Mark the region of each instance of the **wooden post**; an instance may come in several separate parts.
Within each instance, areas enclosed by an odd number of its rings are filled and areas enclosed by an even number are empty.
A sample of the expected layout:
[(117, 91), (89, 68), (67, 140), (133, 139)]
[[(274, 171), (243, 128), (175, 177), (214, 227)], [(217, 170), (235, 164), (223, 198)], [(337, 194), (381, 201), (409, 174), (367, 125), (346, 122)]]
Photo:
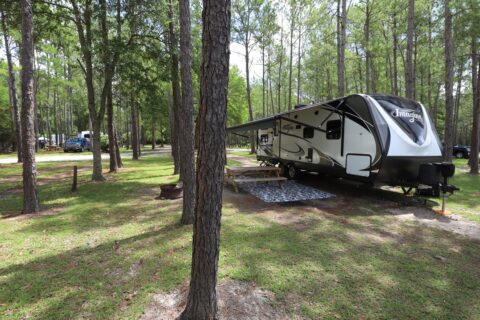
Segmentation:
[(76, 192), (77, 190), (77, 166), (74, 166), (73, 169), (73, 181), (72, 185), (71, 192)]

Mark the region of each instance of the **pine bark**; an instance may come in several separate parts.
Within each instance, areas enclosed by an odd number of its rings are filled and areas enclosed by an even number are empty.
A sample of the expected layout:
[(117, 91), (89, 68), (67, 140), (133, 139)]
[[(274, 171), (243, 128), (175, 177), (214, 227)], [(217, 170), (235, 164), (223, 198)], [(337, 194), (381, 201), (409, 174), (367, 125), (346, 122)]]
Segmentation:
[[(278, 70), (278, 74), (277, 93), (277, 105), (278, 113), (282, 112), (281, 111), (281, 93), (282, 83), (283, 61), (283, 49), (280, 52), (280, 58)], [(283, 21), (282, 23), (280, 35), (280, 48), (283, 48), (284, 39)], [(272, 114), (275, 114), (275, 108), (273, 100), (273, 92), (271, 89), (272, 109)], [(284, 109), (285, 111), (288, 107), (288, 110), (292, 110), (290, 103), (291, 102), (288, 102), (288, 106)], [(272, 78), (271, 80), (270, 78), (270, 86), (271, 84)], [(287, 103), (285, 100), (283, 104)]]
[(450, 0), (444, 0), (444, 17), (445, 21), (444, 34), (445, 47), (444, 51), (445, 59), (445, 98), (446, 96), (445, 105), (445, 125), (444, 134), (445, 148), (444, 161), (452, 161), (453, 145), (453, 89), (454, 67), (453, 52), (452, 29), (452, 15), (450, 7)]
[(337, 78), (338, 96), (341, 97), (345, 95), (345, 52), (346, 30), (346, 14), (346, 0), (337, 0)]
[(16, 83), (15, 74), (13, 69), (13, 65), (11, 52), (10, 47), (9, 31), (8, 27), (6, 23), (6, 18), (5, 13), (1, 11), (2, 26), (4, 38), (5, 51), (7, 60), (8, 68), (8, 79), (9, 93), (10, 103), (12, 107), (13, 111), (13, 121), (12, 125), (15, 138), (15, 144), (14, 146), (17, 152), (17, 162), (20, 163), (22, 162), (22, 135), (20, 115), (18, 105), (17, 95), (16, 90)]
[(297, 75), (297, 105), (300, 104), (301, 88), (301, 27), (299, 27), (298, 34), (298, 49)]
[(406, 80), (406, 97), (410, 99), (414, 99), (414, 91), (415, 83), (413, 63), (413, 51), (414, 29), (414, 0), (409, 0), (408, 12), (407, 33), (407, 39), (406, 62), (405, 70)]
[(365, 16), (364, 34), (365, 44), (365, 63), (366, 61), (365, 69), (366, 93), (368, 94), (372, 93), (372, 74), (371, 59), (371, 55), (369, 46), (370, 38), (370, 17), (371, 11), (369, 0), (366, 1)]
[(290, 46), (289, 67), (289, 74), (288, 95), (288, 110), (291, 110), (293, 106), (292, 106), (291, 102), (292, 92), (292, 81), (293, 55), (293, 51), (294, 45), (293, 40), (293, 36), (295, 25), (295, 17), (296, 13), (295, 13), (293, 8), (292, 7), (291, 12), (290, 37)]
[(152, 132), (151, 130), (152, 136), (152, 150), (155, 150), (156, 146), (156, 127), (154, 122), (152, 125)]
[(112, 87), (110, 86), (107, 97), (107, 121), (108, 133), (109, 155), (109, 166), (110, 172), (118, 172), (118, 167), (116, 155), (115, 131), (114, 120), (113, 100)]
[(472, 52), (472, 75), (473, 105), (473, 118), (472, 122), (471, 143), (471, 152), (469, 161), (470, 169), (470, 173), (477, 175), (479, 174), (479, 163), (480, 123), (480, 71), (479, 67), (480, 61), (477, 50), (477, 41), (475, 37), (472, 37), (472, 42), (471, 46)]
[(394, 90), (393, 94), (398, 96), (399, 95), (398, 82), (398, 42), (397, 27), (396, 12), (396, 8), (393, 10), (395, 10), (393, 14), (393, 28), (392, 32), (393, 42), (393, 70), (394, 86)]
[[(179, 63), (177, 51), (177, 40), (175, 32), (174, 21), (173, 0), (169, 0), (167, 14), (168, 12), (169, 24), (169, 45), (171, 60), (171, 80), (173, 96), (173, 104), (172, 109), (173, 121), (171, 135), (172, 152), (174, 160), (174, 174), (180, 173), (180, 154), (179, 135), (181, 134), (180, 127), (180, 123), (179, 110), (181, 102), (178, 74), (178, 65)], [(180, 175), (180, 179), (182, 179), (181, 174)]]
[(136, 107), (136, 102), (134, 99), (134, 95), (132, 91), (131, 96), (131, 128), (132, 156), (132, 160), (139, 160), (139, 133), (137, 115)]
[(226, 113), (228, 86), (230, 33), (230, 0), (203, 0), (203, 28), (201, 81), (201, 103), (199, 121), (199, 146), (197, 162), (197, 200), (193, 236), (192, 270), (187, 305), (180, 318), (200, 320), (217, 319), (217, 302), (216, 289), (220, 239), (220, 222), (221, 216), (225, 152), (226, 122)]
[(193, 224), (194, 220), (195, 198), (195, 150), (193, 92), (192, 73), (191, 75), (192, 65), (192, 48), (190, 18), (190, 0), (179, 0), (180, 24), (180, 53), (182, 92), (182, 103), (180, 104), (181, 130), (182, 134), (179, 135), (181, 164), (181, 174), (183, 181), (183, 208), (181, 220), (182, 225)]
[(456, 93), (455, 94), (454, 112), (453, 129), (454, 127), (453, 143), (456, 144), (458, 140), (458, 126), (460, 110), (461, 97), (462, 93), (462, 81), (463, 67), (463, 63), (459, 63), (457, 77)]
[(24, 196), (23, 203), (23, 213), (33, 213), (39, 211), (39, 203), (37, 189), (35, 150), (34, 112), (34, 90), (33, 67), (34, 54), (33, 33), (33, 23), (32, 0), (21, 0), (22, 20), (21, 26), (22, 30), (21, 64), (22, 68), (21, 80), (22, 98), (22, 109), (21, 113), (22, 123), (22, 135), (23, 139), (22, 143), (23, 165), (23, 192)]

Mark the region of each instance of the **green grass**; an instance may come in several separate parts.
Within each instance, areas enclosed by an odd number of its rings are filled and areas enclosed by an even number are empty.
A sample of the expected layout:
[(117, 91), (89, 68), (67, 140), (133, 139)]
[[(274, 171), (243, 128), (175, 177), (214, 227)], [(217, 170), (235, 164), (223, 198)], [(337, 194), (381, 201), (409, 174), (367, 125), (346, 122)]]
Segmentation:
[(241, 156), (250, 158), (256, 160), (256, 154), (253, 154), (248, 151), (231, 151), (233, 152), (229, 152), (229, 154)]
[(448, 182), (460, 188), (460, 191), (456, 192), (452, 195), (448, 196), (447, 201), (447, 210), (452, 213), (461, 215), (470, 220), (480, 222), (480, 176), (472, 175), (468, 173), (469, 168), (467, 164), (468, 160), (461, 159), (463, 160), (455, 160), (456, 170), (455, 176)]
[[(219, 270), (219, 279), (230, 278), (254, 282), (276, 294), (277, 303), (286, 303), (289, 311), (314, 319), (480, 319), (480, 243), (443, 231), (427, 228), (379, 213), (375, 216), (359, 210), (322, 207), (323, 212), (304, 205), (267, 205), (245, 195), (236, 195), (226, 190), (223, 210), (221, 252)], [(191, 246), (191, 226), (180, 226), (180, 200), (153, 200), (159, 191), (159, 184), (176, 181), (169, 157), (146, 157), (138, 161), (125, 160), (125, 169), (116, 174), (108, 174), (106, 183), (90, 183), (90, 170), (80, 172), (79, 192), (73, 194), (69, 191), (70, 180), (67, 176), (38, 187), (42, 207), (59, 210), (54, 214), (25, 219), (3, 219), (8, 215), (21, 210), (21, 197), (17, 194), (0, 198), (0, 319), (137, 319), (150, 302), (152, 293), (170, 290), (188, 280), (190, 272)], [(44, 163), (38, 165), (40, 180), (69, 171), (72, 164)], [(21, 173), (19, 165), (0, 166), (0, 181)], [(78, 162), (80, 168), (89, 166), (91, 162)], [(277, 212), (285, 219), (271, 218)]]

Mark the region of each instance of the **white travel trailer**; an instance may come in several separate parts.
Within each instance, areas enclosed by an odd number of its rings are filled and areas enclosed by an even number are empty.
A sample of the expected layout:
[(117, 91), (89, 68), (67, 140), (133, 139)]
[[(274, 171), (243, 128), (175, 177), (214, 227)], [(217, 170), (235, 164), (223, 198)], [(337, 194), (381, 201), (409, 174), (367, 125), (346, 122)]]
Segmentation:
[(271, 165), (278, 165), (282, 167), (286, 176), (294, 179), (300, 170), (327, 173), (331, 175), (365, 182), (371, 184), (383, 184), (402, 187), (409, 190), (413, 188), (422, 189), (424, 193), (439, 195), (439, 187), (447, 184), (442, 178), (442, 172), (447, 171), (446, 167), (454, 171), (453, 165), (442, 164), (442, 145), (425, 107), (420, 103), (396, 96), (355, 94), (328, 102), (297, 106), (294, 110), (229, 128), (227, 132), (236, 133), (243, 131), (257, 132), (257, 159)]

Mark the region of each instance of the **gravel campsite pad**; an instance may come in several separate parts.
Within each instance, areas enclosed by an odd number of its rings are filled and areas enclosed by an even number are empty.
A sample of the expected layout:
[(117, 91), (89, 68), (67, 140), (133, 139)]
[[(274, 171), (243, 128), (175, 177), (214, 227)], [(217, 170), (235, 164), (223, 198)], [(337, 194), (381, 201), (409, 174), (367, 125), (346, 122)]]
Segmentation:
[(322, 199), (326, 199), (336, 197), (333, 194), (319, 190), (318, 189), (300, 184), (293, 181), (287, 181), (283, 183), (281, 188), (278, 183), (241, 183), (239, 187), (265, 202), (289, 202)]

